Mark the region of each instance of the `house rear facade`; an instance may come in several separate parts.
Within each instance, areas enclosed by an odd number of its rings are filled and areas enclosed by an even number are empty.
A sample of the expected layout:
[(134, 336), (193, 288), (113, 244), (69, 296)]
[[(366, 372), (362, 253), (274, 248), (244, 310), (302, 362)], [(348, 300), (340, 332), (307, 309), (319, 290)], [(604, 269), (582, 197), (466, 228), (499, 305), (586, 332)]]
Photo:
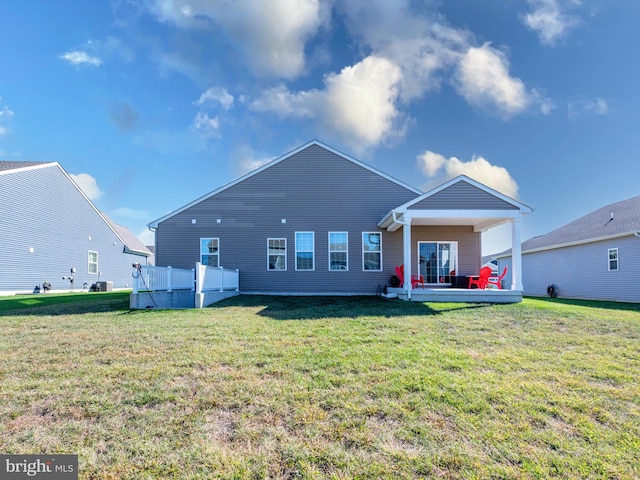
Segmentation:
[[(409, 264), (406, 270), (427, 275), (432, 286), (450, 286), (451, 275), (476, 275), (481, 265), (481, 230), (477, 223), (486, 220), (487, 211), (499, 205), (500, 215), (519, 210), (518, 205), (504, 201), (469, 179), (460, 179), (429, 195), (319, 142), (313, 141), (149, 224), (155, 235), (156, 265), (193, 269), (196, 262), (240, 270), (240, 291), (245, 294), (374, 294), (388, 284), (398, 265)], [(397, 221), (403, 216), (410, 225), (410, 239)], [(477, 208), (483, 217), (470, 220), (469, 208)], [(418, 218), (429, 208), (430, 221)], [(465, 214), (452, 220), (448, 213)]]
[(116, 225), (99, 212), (93, 204), (58, 163), (20, 162), (0, 162), (0, 294), (29, 293), (45, 282), (50, 283), (54, 291), (61, 292), (69, 291), (72, 286), (70, 281), (71, 269), (75, 269), (73, 288), (79, 291), (85, 282), (89, 286), (99, 281), (111, 282), (112, 288), (130, 288), (132, 284), (131, 265), (137, 262), (145, 264), (151, 252), (124, 227)]

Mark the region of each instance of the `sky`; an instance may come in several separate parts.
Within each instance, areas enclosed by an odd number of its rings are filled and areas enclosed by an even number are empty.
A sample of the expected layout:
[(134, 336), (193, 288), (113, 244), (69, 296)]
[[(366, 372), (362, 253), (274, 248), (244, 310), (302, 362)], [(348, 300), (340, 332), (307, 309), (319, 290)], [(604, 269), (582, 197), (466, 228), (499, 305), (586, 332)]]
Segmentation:
[[(640, 3), (636, 0), (217, 0), (55, 0), (0, 0), (0, 160), (59, 162), (101, 211), (151, 245), (154, 239), (145, 225), (246, 173), (314, 139), (424, 191), (462, 173), (534, 208), (522, 224), (522, 240), (546, 233), (607, 204), (640, 195), (640, 33)], [(511, 246), (511, 230), (505, 225), (483, 234), (483, 255), (497, 253)]]

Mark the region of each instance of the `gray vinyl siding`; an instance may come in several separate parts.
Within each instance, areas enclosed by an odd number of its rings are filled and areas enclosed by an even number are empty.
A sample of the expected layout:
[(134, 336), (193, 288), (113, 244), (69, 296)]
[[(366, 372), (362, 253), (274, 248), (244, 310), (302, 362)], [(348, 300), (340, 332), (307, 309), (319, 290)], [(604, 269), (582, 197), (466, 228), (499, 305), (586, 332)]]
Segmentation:
[[(156, 233), (156, 264), (192, 269), (199, 258), (199, 239), (209, 237), (220, 238), (220, 261), (222, 266), (240, 269), (240, 290), (245, 293), (375, 293), (378, 287), (387, 285), (397, 266), (403, 263), (402, 242), (402, 229), (390, 233), (376, 226), (388, 211), (416, 197), (416, 193), (388, 179), (318, 146), (314, 145), (194, 205), (159, 223)], [(412, 232), (412, 258), (417, 258), (417, 240), (459, 240), (460, 268), (472, 273), (478, 272), (480, 259), (480, 235), (473, 232), (471, 227), (413, 227)], [(295, 232), (313, 231), (315, 242), (315, 271), (295, 271)], [(382, 236), (382, 272), (363, 271), (362, 232), (380, 232)], [(348, 232), (348, 271), (329, 271), (328, 234), (330, 232)], [(287, 242), (287, 271), (267, 271), (267, 238), (285, 238)]]
[(473, 185), (463, 182), (458, 182), (424, 199), (409, 207), (409, 210), (423, 209), (426, 210), (453, 210), (457, 209), (466, 210), (470, 209), (483, 210), (517, 210), (517, 207)]
[[(522, 254), (524, 295), (547, 296), (547, 285), (554, 284), (559, 287), (560, 297), (631, 302), (640, 302), (640, 238), (631, 235), (625, 237), (555, 249)], [(615, 271), (608, 271), (608, 252), (609, 248), (618, 248), (619, 270)], [(500, 259), (502, 265), (506, 264), (505, 259)]]
[(69, 291), (70, 282), (61, 278), (69, 275), (70, 268), (76, 267), (75, 289), (79, 290), (86, 281), (90, 285), (98, 280), (98, 275), (88, 274), (88, 250), (98, 251), (98, 267), (101, 272), (100, 281), (112, 281), (114, 288), (131, 287), (131, 263), (146, 261), (144, 256), (123, 253), (124, 245), (57, 164), (48, 167), (4, 173), (0, 177), (0, 291), (33, 291), (34, 287), (47, 281), (52, 284), (54, 291)]
[[(313, 145), (159, 223), (156, 233), (156, 263), (191, 269), (199, 258), (199, 239), (205, 237), (220, 237), (220, 262), (224, 267), (240, 269), (240, 288), (242, 292), (324, 293), (328, 292), (375, 293), (378, 285), (385, 286), (402, 260), (402, 231), (390, 232), (378, 228), (377, 224), (390, 209), (416, 197), (416, 193), (359, 165), (316, 145)], [(383, 272), (363, 271), (362, 250), (362, 232), (382, 232)], [(295, 271), (295, 232), (313, 231), (315, 239), (315, 271)], [(328, 231), (348, 232), (348, 271), (329, 271)], [(287, 238), (287, 271), (267, 271), (267, 238)]]

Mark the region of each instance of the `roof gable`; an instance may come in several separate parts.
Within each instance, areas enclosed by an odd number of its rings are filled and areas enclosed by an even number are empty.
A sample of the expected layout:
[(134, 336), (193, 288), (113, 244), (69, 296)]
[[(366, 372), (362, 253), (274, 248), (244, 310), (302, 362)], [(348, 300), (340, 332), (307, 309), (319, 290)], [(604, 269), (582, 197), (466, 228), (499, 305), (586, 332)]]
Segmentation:
[[(205, 201), (214, 196), (226, 191), (234, 186), (253, 178), (265, 171), (276, 167), (287, 160), (308, 149), (322, 149), (335, 155), (341, 159), (368, 171), (378, 177), (382, 178), (399, 186), (407, 190), (415, 195), (420, 195), (421, 191), (390, 176), (368, 165), (338, 151), (316, 140), (313, 140), (282, 156), (254, 170), (191, 202), (148, 224), (149, 228), (156, 228), (161, 223)], [(310, 162), (310, 167), (314, 166)]]
[(567, 224), (544, 235), (527, 240), (522, 245), (522, 252), (527, 251), (560, 247), (580, 243), (586, 243), (612, 237), (628, 235), (640, 231), (640, 196), (632, 198), (611, 204), (594, 211)]
[(531, 208), (491, 188), (464, 175), (460, 175), (429, 191), (397, 209), (418, 210), (519, 210), (523, 213), (531, 213)]

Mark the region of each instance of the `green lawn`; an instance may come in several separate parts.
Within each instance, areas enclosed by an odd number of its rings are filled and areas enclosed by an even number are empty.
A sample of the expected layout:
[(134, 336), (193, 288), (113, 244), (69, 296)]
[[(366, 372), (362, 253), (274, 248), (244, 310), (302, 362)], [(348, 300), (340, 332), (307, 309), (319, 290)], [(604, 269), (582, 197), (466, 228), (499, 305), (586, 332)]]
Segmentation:
[(38, 295), (0, 299), (0, 453), (78, 453), (81, 479), (208, 478), (453, 478), (460, 479), (513, 478), (640, 479), (640, 305), (531, 299), (515, 305), (419, 304), (373, 298), (319, 298), (237, 297), (203, 310), (161, 311), (129, 311), (127, 293), (87, 293), (80, 295)]

